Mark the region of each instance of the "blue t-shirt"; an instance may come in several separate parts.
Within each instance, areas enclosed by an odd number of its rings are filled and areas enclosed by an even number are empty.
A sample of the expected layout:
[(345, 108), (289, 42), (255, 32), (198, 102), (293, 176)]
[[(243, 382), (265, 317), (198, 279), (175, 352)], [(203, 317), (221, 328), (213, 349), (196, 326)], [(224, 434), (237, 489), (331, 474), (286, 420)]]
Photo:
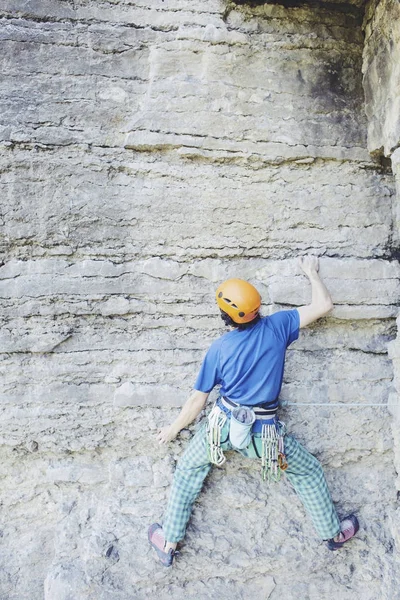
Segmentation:
[(195, 384), (194, 389), (207, 393), (211, 391), (215, 385), (221, 384), (220, 394), (242, 405), (254, 406), (266, 403), (272, 403), (278, 399), (282, 383), (286, 350), (289, 345), (298, 338), (300, 321), (298, 310), (294, 309), (289, 311), (280, 311), (270, 316), (261, 318), (254, 326), (241, 331), (236, 329), (225, 334), (213, 342), (205, 357)]

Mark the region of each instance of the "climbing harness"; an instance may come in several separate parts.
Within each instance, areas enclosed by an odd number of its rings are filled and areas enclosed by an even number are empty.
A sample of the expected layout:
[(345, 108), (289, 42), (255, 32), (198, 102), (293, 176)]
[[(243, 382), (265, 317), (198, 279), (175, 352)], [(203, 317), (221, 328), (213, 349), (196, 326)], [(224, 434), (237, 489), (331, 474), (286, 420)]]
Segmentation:
[(261, 433), (261, 455), (262, 479), (270, 481), (279, 481), (282, 471), (286, 470), (288, 466), (284, 451), (284, 438), (286, 431), (285, 424), (277, 420), (275, 412), (261, 407), (247, 407), (241, 406), (221, 396), (215, 404), (208, 417), (206, 426), (207, 436), (208, 455), (210, 462), (219, 466), (223, 465), (226, 459), (221, 447), (222, 430), (228, 419), (230, 420), (229, 437), (232, 446), (240, 450), (247, 447), (250, 443), (252, 438), (252, 433)]

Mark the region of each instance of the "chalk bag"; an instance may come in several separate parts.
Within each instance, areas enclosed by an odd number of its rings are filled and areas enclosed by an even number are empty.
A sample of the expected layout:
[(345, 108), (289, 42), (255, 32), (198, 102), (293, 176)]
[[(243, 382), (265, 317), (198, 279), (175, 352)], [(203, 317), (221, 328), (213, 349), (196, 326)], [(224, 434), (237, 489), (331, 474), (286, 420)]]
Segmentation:
[(252, 426), (256, 418), (254, 411), (250, 408), (241, 406), (234, 409), (231, 413), (230, 427), (229, 436), (231, 444), (238, 449), (242, 449), (247, 447), (251, 440), (251, 434)]

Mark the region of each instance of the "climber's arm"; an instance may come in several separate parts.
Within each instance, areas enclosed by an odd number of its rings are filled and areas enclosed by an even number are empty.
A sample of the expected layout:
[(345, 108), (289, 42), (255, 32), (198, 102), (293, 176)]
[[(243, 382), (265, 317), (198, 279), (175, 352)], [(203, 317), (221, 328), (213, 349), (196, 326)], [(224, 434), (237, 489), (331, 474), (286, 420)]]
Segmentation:
[(182, 429), (192, 423), (202, 411), (205, 406), (209, 393), (202, 392), (195, 389), (191, 395), (185, 403), (175, 421), (170, 425), (162, 428), (158, 431), (157, 438), (160, 444), (165, 444), (174, 439)]
[(326, 287), (318, 275), (319, 263), (318, 258), (313, 256), (308, 256), (300, 258), (299, 263), (301, 268), (310, 281), (312, 294), (311, 304), (299, 307), (298, 310), (300, 318), (300, 328), (303, 328), (316, 320), (326, 315), (333, 307), (332, 299)]

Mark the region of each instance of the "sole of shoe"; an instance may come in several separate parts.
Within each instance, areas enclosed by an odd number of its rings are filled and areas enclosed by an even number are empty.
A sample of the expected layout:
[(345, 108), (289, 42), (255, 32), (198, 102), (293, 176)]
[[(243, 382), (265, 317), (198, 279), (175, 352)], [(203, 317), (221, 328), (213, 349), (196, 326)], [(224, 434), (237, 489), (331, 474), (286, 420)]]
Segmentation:
[(157, 530), (163, 528), (158, 523), (154, 523), (149, 527), (148, 532), (148, 539), (151, 546), (153, 547), (157, 554), (159, 561), (164, 567), (168, 568), (172, 566), (173, 561), (175, 553), (172, 549), (168, 553), (161, 550), (153, 540), (153, 536)]
[(354, 537), (359, 530), (359, 523), (357, 517), (354, 515), (350, 515), (344, 518), (343, 521), (347, 519), (352, 521), (354, 529), (354, 532), (352, 536), (346, 540), (342, 542), (336, 542), (332, 539), (331, 539), (327, 541), (327, 545), (329, 550), (334, 551), (342, 548), (348, 541)]

